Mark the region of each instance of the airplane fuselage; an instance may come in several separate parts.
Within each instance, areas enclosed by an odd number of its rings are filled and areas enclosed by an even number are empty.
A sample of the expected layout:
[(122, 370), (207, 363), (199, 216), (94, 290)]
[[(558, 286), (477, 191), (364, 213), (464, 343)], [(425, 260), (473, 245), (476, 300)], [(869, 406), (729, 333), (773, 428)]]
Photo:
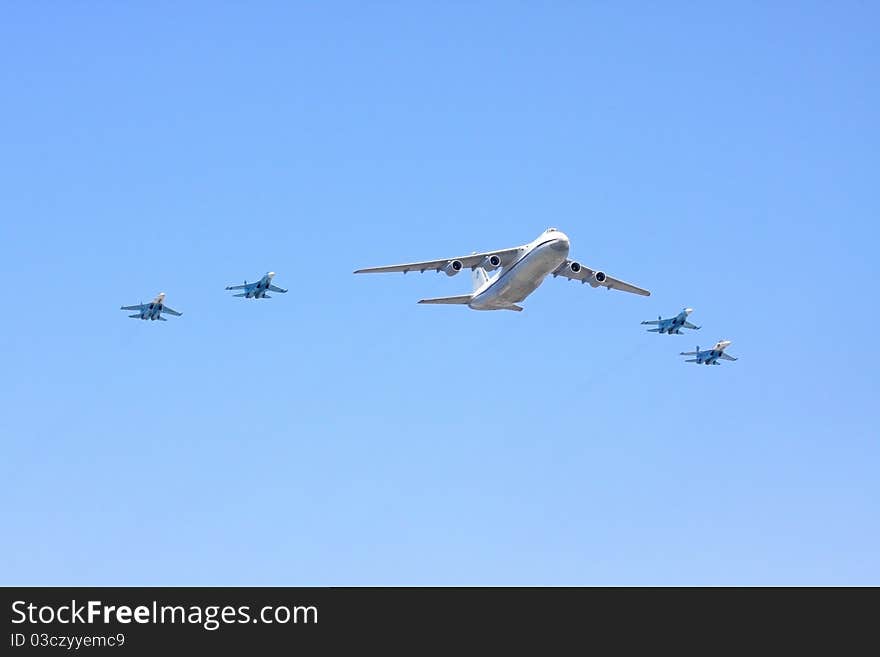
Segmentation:
[(659, 333), (677, 334), (681, 334), (680, 330), (681, 328), (687, 320), (687, 314), (683, 312), (675, 317), (667, 320), (662, 320), (659, 327)]
[(259, 281), (246, 288), (244, 296), (247, 298), (258, 298), (256, 299), (264, 298), (272, 282), (272, 275), (266, 274)]
[(140, 319), (154, 321), (160, 318), (163, 308), (164, 294), (159, 294), (153, 301), (146, 305), (140, 312)]
[(468, 305), (473, 310), (490, 310), (509, 309), (526, 298), (540, 286), (544, 279), (566, 261), (570, 246), (568, 237), (560, 231), (545, 233), (529, 244), (521, 247), (519, 255), (510, 265), (504, 267), (489, 278), (485, 284), (475, 291)]
[(701, 352), (697, 356), (697, 363), (702, 364), (711, 365), (716, 363), (721, 354), (721, 350), (709, 350), (707, 351)]
[(728, 341), (721, 341), (715, 345), (712, 349), (708, 350), (698, 351), (695, 358), (697, 364), (713, 365), (717, 364), (727, 346), (731, 343)]

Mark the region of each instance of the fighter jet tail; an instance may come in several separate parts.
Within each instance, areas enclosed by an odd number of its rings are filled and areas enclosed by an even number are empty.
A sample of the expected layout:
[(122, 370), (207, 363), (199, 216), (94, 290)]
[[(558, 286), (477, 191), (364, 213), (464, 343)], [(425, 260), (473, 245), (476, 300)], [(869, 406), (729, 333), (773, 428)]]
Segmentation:
[(655, 329), (649, 329), (645, 332), (659, 332), (662, 330), (658, 328), (653, 328)]
[(130, 318), (139, 318), (141, 317), (140, 313), (135, 313), (128, 316)]
[(233, 295), (235, 297), (245, 297), (246, 295), (245, 293), (242, 293)]

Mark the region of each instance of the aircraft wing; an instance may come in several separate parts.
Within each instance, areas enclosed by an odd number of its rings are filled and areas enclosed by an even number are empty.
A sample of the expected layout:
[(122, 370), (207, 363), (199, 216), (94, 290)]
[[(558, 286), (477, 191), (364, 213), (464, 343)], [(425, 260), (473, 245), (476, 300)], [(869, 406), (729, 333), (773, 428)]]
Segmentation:
[(143, 310), (146, 306), (146, 304), (137, 304), (139, 305), (127, 306), (123, 306), (120, 308), (121, 310), (132, 311), (138, 311)]
[(735, 361), (738, 359), (736, 358), (731, 356), (723, 352), (722, 352), (720, 356), (720, 358), (722, 358), (729, 361)]
[(162, 312), (164, 312), (170, 314), (174, 316), (180, 316), (183, 314), (179, 312), (175, 310), (174, 310), (168, 306), (163, 304), (162, 308)]
[(697, 355), (700, 353), (696, 351), (692, 351), (694, 352), (680, 352), (680, 355)]
[(683, 325), (683, 327), (690, 329), (694, 329), (696, 330), (701, 328), (689, 322), (685, 321)]
[(274, 285), (269, 285), (269, 290), (270, 290), (277, 293), (285, 293), (289, 290), (281, 288)]
[(641, 324), (644, 325), (659, 325), (661, 322), (661, 320), (652, 320), (650, 321), (642, 321)]
[(578, 280), (584, 283), (588, 283), (593, 287), (603, 286), (609, 289), (615, 289), (643, 296), (650, 296), (650, 291), (641, 288), (614, 278), (603, 273), (603, 280), (598, 280), (594, 277), (598, 270), (594, 270), (584, 265), (580, 265), (577, 272), (572, 270), (571, 265), (574, 264), (572, 260), (566, 260), (557, 270), (553, 272), (554, 277), (561, 275), (571, 280)]
[(452, 258), (410, 263), (396, 265), (368, 268), (356, 270), (354, 274), (365, 273), (384, 273), (417, 271), (421, 273), (430, 270), (439, 272), (454, 262), (459, 262), (462, 269), (468, 268), (472, 269), (482, 264), (491, 256), (497, 256), (500, 261), (496, 267), (488, 265), (486, 269), (493, 269), (506, 266), (514, 262), (520, 251), (520, 247), (515, 247), (501, 250), (479, 253)]
[(245, 289), (249, 287), (252, 287), (252, 284), (243, 284), (241, 285), (228, 286), (224, 289), (229, 290), (234, 290)]

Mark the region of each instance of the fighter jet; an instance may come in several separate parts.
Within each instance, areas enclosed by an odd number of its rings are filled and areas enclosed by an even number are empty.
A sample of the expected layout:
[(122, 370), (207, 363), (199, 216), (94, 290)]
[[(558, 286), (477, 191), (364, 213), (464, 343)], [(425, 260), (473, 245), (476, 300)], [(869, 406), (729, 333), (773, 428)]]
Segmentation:
[(164, 301), (166, 294), (161, 291), (150, 303), (130, 306), (123, 306), (120, 310), (133, 311), (138, 311), (128, 316), (131, 318), (137, 318), (142, 320), (161, 321), (167, 321), (166, 318), (162, 317), (162, 313), (167, 313), (174, 316), (181, 316), (181, 313), (165, 305)]
[(288, 289), (283, 289), (272, 284), (272, 280), (276, 274), (273, 272), (268, 272), (258, 281), (253, 283), (249, 283), (245, 280), (243, 285), (227, 286), (225, 290), (244, 290), (243, 292), (232, 296), (238, 297), (262, 299), (263, 298), (272, 298), (266, 293), (269, 291), (280, 293), (286, 293)]
[(664, 319), (658, 316), (658, 320), (642, 321), (641, 325), (657, 325), (658, 328), (646, 330), (652, 332), (683, 335), (681, 328), (696, 329), (701, 328), (687, 321), (688, 317), (694, 310), (690, 308), (685, 308), (679, 314), (672, 318)]
[(564, 232), (552, 227), (547, 229), (533, 241), (522, 246), (451, 258), (355, 270), (354, 274), (415, 271), (424, 272), (430, 270), (454, 276), (466, 268), (472, 269), (473, 290), (470, 294), (419, 300), (420, 304), (448, 304), (465, 305), (474, 310), (502, 310), (523, 311), (518, 304), (538, 288), (548, 275), (559, 276), (589, 284), (595, 288), (601, 286), (649, 297), (649, 291), (611, 277), (601, 270), (595, 270), (568, 258), (570, 243)]
[(685, 362), (691, 362), (699, 364), (712, 365), (719, 365), (718, 358), (730, 361), (735, 361), (738, 359), (723, 352), (732, 342), (728, 340), (719, 340), (712, 349), (701, 351), (698, 345), (695, 352), (681, 352), (681, 355), (692, 356), (696, 356), (696, 358), (686, 360)]

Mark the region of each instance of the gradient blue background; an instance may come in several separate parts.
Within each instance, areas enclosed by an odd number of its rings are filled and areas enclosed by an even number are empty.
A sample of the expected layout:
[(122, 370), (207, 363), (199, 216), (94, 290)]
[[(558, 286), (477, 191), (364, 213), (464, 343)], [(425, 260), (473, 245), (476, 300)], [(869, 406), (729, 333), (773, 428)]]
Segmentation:
[[(751, 3), (704, 9), (691, 3), (251, 3), (78, 3), (7, 3), (0, 26), (0, 273), (3, 283), (0, 496), (0, 584), (288, 584), (880, 584), (880, 506), (876, 332), (880, 86), (879, 10), (870, 3)], [(415, 305), (420, 297), (468, 292), (470, 278), (429, 275), (355, 277), (354, 268), (520, 245), (552, 224), (571, 235), (573, 258), (653, 290), (649, 299), (550, 280), (529, 299), (522, 314)], [(272, 269), (290, 293), (264, 303), (231, 299), (223, 287)], [(161, 290), (184, 316), (161, 324), (129, 320), (117, 307), (149, 299)], [(673, 314), (686, 304), (703, 330), (685, 337), (647, 335), (638, 321)], [(728, 338), (738, 362), (710, 368), (685, 365), (677, 353)]]

